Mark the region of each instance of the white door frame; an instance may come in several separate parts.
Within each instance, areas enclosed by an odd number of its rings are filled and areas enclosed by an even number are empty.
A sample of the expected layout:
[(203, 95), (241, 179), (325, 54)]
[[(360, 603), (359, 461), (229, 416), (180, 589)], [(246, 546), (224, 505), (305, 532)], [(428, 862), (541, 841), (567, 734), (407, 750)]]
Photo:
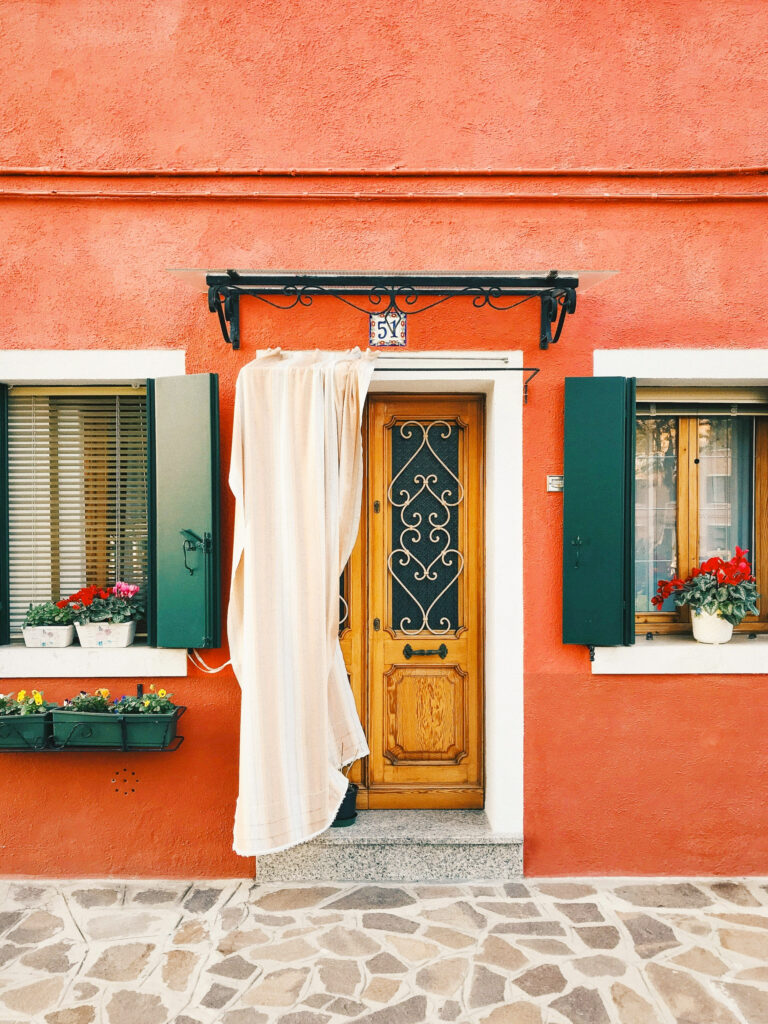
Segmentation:
[(523, 353), (518, 351), (487, 352), (477, 351), (381, 354), (370, 387), (370, 393), (483, 393), (486, 397), (486, 551), (485, 606), (485, 810), (494, 832), (523, 838), (523, 616), (522, 583), (523, 526), (522, 467)]

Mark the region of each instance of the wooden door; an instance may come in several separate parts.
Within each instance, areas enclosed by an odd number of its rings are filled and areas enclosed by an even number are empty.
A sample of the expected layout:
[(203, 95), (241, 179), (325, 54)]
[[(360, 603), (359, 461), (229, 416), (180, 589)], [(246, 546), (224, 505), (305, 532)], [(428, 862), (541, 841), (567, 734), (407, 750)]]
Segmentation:
[(342, 628), (342, 645), (372, 754), (355, 768), (351, 777), (361, 784), (360, 807), (483, 807), (483, 699), (482, 670), (484, 547), (483, 397), (456, 394), (450, 396), (372, 396), (368, 402), (365, 427), (366, 481), (360, 537), (342, 585), (348, 612)]

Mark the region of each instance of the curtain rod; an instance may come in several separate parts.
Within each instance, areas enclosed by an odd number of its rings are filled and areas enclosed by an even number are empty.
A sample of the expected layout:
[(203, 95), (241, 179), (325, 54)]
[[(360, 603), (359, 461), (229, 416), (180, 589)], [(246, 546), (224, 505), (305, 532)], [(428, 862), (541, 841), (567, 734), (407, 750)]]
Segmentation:
[(438, 355), (423, 354), (415, 352), (412, 352), (406, 355), (402, 355), (397, 353), (379, 353), (379, 359), (404, 359), (435, 360), (460, 359), (464, 362), (475, 361), (487, 361), (493, 359), (499, 362), (509, 363), (508, 357), (504, 356), (496, 356), (492, 354), (487, 355), (465, 356), (463, 354), (451, 355), (446, 354)]
[[(382, 366), (374, 367), (374, 372), (410, 372), (431, 373), (454, 372), (472, 372), (466, 367), (432, 367), (428, 368), (420, 367), (400, 367), (389, 369)], [(539, 372), (540, 368), (522, 366), (518, 367), (501, 366), (503, 367), (487, 367), (495, 372), (525, 372), (530, 375), (523, 381), (523, 394), (524, 404), (527, 404), (528, 394), (528, 385)], [(435, 359), (444, 357), (430, 357)]]

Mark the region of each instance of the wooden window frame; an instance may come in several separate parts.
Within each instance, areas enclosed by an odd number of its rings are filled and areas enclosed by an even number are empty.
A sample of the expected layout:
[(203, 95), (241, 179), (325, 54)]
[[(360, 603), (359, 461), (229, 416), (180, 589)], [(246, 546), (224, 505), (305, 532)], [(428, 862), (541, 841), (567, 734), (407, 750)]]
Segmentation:
[[(699, 535), (699, 507), (697, 462), (698, 456), (698, 419), (708, 415), (704, 409), (688, 415), (678, 414), (677, 544), (678, 576), (684, 580), (700, 562), (698, 555)], [(759, 614), (747, 616), (743, 622), (734, 627), (734, 632), (747, 634), (768, 633), (768, 515), (758, 515), (756, 510), (768, 508), (768, 416), (754, 416), (755, 428), (754, 461), (754, 551), (750, 553), (757, 582)], [(682, 606), (674, 612), (636, 612), (635, 617), (636, 636), (649, 633), (666, 635), (691, 633), (691, 619), (689, 606)]]

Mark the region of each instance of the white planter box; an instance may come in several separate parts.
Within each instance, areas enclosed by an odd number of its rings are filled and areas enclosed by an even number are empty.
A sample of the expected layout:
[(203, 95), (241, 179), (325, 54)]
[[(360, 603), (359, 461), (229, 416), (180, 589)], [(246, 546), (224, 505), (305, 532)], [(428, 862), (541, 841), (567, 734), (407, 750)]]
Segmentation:
[(135, 636), (137, 623), (133, 621), (122, 623), (96, 623), (76, 624), (77, 633), (81, 647), (88, 648), (125, 648), (132, 644)]
[(74, 624), (65, 626), (26, 626), (21, 629), (26, 647), (43, 648), (61, 648), (69, 646), (73, 643), (75, 632)]
[(691, 618), (694, 638), (700, 643), (715, 644), (727, 643), (731, 639), (733, 632), (733, 625), (718, 615), (702, 612), (693, 612)]

